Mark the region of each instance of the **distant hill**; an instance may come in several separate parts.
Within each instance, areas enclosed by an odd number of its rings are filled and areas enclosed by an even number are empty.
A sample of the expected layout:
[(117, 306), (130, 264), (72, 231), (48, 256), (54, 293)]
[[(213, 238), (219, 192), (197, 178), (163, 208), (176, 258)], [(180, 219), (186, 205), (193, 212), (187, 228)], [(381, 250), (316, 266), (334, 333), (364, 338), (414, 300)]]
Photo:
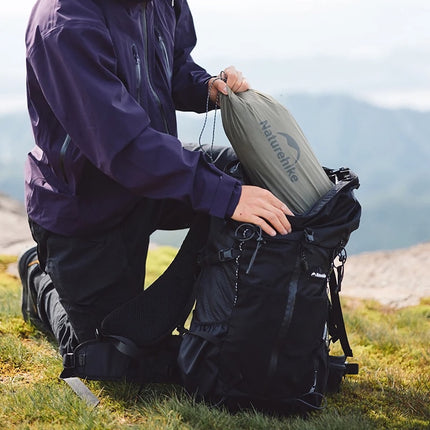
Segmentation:
[(22, 202), (24, 201), (24, 189), (23, 180), (24, 164), (26, 155), (31, 149), (33, 145), (33, 137), (31, 129), (30, 121), (26, 112), (17, 112), (8, 114), (0, 115), (0, 191)]
[[(428, 218), (430, 211), (430, 172), (428, 165), (430, 158), (430, 112), (421, 112), (401, 109), (393, 110), (380, 108), (349, 97), (337, 95), (311, 95), (301, 94), (287, 95), (281, 93), (273, 95), (288, 108), (298, 121), (322, 164), (328, 167), (348, 166), (358, 173), (362, 185), (356, 194), (363, 207), (362, 226), (353, 234), (348, 248), (350, 253), (383, 249), (393, 249), (405, 247), (430, 240), (430, 224)], [(27, 113), (0, 115), (0, 190), (18, 200), (23, 200), (22, 172), (25, 155), (32, 146), (32, 138)], [(204, 122), (204, 115), (180, 114), (179, 119), (179, 133), (182, 142), (197, 142)], [(177, 245), (183, 235), (164, 232), (153, 237), (156, 242)], [(229, 144), (222, 130), (220, 114), (217, 118), (215, 144)], [(211, 142), (213, 119), (210, 115), (201, 142), (206, 143)]]
[(345, 97), (323, 96), (319, 97), (303, 96), (295, 96), (287, 99), (287, 103), (316, 151), (322, 164), (332, 167), (346, 165), (358, 173), (362, 186), (356, 193), (363, 206), (362, 227), (352, 238), (351, 250), (366, 250), (398, 248), (425, 241), (430, 239), (430, 226), (428, 219), (430, 212), (430, 170), (428, 166), (430, 159), (430, 112), (425, 113), (408, 110), (389, 110), (380, 108)]

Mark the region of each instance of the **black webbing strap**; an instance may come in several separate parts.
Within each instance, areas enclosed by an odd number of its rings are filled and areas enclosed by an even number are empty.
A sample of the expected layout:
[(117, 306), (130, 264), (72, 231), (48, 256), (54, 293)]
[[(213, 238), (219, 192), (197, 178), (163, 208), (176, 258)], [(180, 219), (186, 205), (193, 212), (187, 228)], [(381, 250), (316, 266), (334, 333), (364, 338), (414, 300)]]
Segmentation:
[(333, 341), (340, 340), (341, 345), (346, 357), (353, 357), (353, 353), (349, 344), (344, 321), (339, 295), (343, 274), (342, 272), (343, 266), (337, 268), (338, 276), (336, 277), (335, 269), (331, 273), (329, 282), (331, 301), (331, 305), (329, 321), (329, 330)]
[(266, 384), (266, 388), (270, 386), (276, 373), (278, 366), (279, 355), (283, 341), (287, 334), (293, 316), (298, 288), (298, 284), (301, 271), (300, 267), (301, 261), (300, 252), (297, 257), (294, 270), (288, 288), (288, 297), (286, 303), (283, 319), (275, 342), (272, 351), (269, 361)]
[(221, 339), (220, 338), (203, 331), (198, 331), (186, 330), (184, 329), (185, 332), (191, 335), (199, 337), (215, 345), (219, 345), (221, 341)]
[(132, 358), (137, 359), (141, 358), (142, 354), (142, 350), (135, 345), (130, 339), (121, 336), (113, 335), (102, 335), (103, 339), (109, 341), (119, 352)]

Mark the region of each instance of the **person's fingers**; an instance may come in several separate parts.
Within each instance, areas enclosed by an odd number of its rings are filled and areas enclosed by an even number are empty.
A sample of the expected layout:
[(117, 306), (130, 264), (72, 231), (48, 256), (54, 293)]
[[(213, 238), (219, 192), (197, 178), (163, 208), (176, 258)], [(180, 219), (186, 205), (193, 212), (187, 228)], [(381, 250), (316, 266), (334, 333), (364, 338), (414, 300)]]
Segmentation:
[(275, 236), (277, 232), (275, 229), (262, 218), (256, 216), (253, 221), (251, 219), (249, 222), (258, 226), (267, 234), (271, 236)]
[[(275, 236), (277, 232), (283, 235), (285, 235), (291, 232), (291, 226), (287, 219), (287, 221), (285, 224), (281, 219), (274, 215), (269, 211), (263, 211), (262, 215), (256, 215), (250, 216), (248, 219), (242, 220), (259, 226), (266, 233), (271, 236)], [(285, 214), (281, 216), (286, 220)]]
[(288, 219), (282, 211), (278, 214), (277, 211), (271, 211), (267, 217), (264, 218), (279, 232), (282, 234), (287, 234), (291, 232), (292, 228), (290, 223)]
[(265, 208), (269, 213), (266, 218), (279, 232), (280, 230), (276, 227), (280, 224), (287, 232), (291, 232), (291, 226), (288, 220), (285, 215), (289, 215), (294, 216), (291, 210), (280, 200), (271, 193), (269, 191), (267, 197), (267, 205)]
[(246, 79), (243, 75), (241, 71), (239, 71), (233, 66), (229, 66), (224, 70), (224, 74), (227, 79), (227, 85), (234, 93), (246, 91), (250, 88), (249, 84)]
[(278, 232), (283, 235), (291, 232), (291, 225), (286, 215), (292, 213), (285, 204), (284, 204), (269, 191), (258, 187), (248, 186), (242, 186), (242, 191), (240, 199), (232, 217), (235, 221), (248, 222), (258, 225), (268, 234), (273, 236)]
[(225, 95), (228, 95), (228, 88), (230, 88), (232, 92), (237, 93), (247, 91), (250, 87), (249, 82), (243, 77), (242, 72), (238, 71), (234, 66), (228, 66), (218, 77), (214, 77), (209, 80), (210, 98), (212, 102), (216, 103), (217, 99), (218, 91)]
[(215, 91), (218, 91), (226, 95), (228, 95), (227, 85), (226, 84), (222, 79), (218, 78), (213, 78), (210, 80), (214, 83), (209, 83)]
[(267, 190), (264, 190), (269, 193), (268, 197), (270, 205), (274, 207), (275, 209), (279, 209), (281, 211), (286, 215), (290, 215), (294, 216), (293, 212), (280, 200)]
[(260, 210), (259, 217), (264, 219), (267, 222), (278, 232), (283, 235), (287, 234), (291, 232), (291, 226), (289, 222), (284, 213), (279, 209), (272, 207), (269, 209)]
[(244, 92), (250, 89), (250, 85), (246, 78), (243, 78), (243, 79), (237, 91), (235, 92)]
[(235, 72), (226, 73), (227, 77), (227, 86), (235, 93), (236, 93), (242, 84), (243, 78), (242, 73), (236, 70), (233, 71)]

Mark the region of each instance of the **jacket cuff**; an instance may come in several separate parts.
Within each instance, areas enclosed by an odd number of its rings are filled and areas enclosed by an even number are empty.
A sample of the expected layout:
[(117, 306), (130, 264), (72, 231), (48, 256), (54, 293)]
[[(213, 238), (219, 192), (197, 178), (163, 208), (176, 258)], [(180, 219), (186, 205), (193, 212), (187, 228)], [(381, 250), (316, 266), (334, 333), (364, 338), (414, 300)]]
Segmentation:
[(216, 189), (213, 195), (209, 210), (209, 214), (220, 218), (230, 218), (234, 212), (239, 201), (241, 193), (241, 185), (239, 181), (225, 174), (219, 177), (219, 181)]
[(235, 187), (231, 195), (230, 200), (228, 204), (225, 216), (225, 218), (231, 218), (238, 204), (241, 194), (242, 190), (242, 186), (238, 183)]

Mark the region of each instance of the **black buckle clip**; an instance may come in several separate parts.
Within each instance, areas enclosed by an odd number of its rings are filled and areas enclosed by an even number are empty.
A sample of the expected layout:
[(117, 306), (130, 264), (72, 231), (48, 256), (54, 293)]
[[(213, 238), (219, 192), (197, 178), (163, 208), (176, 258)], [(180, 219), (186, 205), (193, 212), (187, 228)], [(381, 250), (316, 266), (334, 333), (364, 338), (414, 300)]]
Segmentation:
[(67, 353), (63, 355), (63, 365), (64, 369), (75, 368), (75, 354), (73, 353)]
[(236, 257), (234, 257), (233, 249), (231, 248), (227, 249), (221, 250), (218, 252), (218, 258), (220, 262), (223, 262), (232, 260)]
[(351, 363), (345, 362), (346, 370), (345, 369), (345, 374), (351, 375), (355, 375), (359, 374), (359, 364), (357, 363)]

